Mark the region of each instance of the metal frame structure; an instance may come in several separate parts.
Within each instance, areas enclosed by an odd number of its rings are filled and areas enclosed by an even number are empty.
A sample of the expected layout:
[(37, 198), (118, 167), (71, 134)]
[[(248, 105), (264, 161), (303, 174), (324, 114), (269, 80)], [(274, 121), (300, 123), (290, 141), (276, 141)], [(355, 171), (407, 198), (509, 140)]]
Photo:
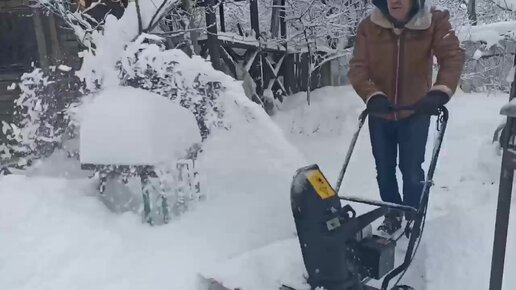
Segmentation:
[[(514, 177), (514, 170), (516, 170), (516, 110), (512, 109), (510, 105), (501, 109), (501, 114), (507, 116), (507, 120), (504, 128), (501, 134), (500, 143), (503, 150), (499, 188), (493, 246), (491, 268), (489, 290), (502, 290), (508, 230)], [(516, 98), (516, 73), (515, 73), (512, 84), (510, 93), (509, 102)], [(514, 66), (516, 66), (516, 56), (514, 59)]]

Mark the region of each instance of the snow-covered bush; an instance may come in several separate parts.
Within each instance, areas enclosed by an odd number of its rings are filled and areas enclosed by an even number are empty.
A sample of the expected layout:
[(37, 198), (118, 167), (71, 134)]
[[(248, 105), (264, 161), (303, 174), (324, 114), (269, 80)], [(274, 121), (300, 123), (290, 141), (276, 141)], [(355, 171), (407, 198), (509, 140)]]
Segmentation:
[(17, 166), (24, 166), (36, 159), (49, 156), (57, 148), (62, 147), (63, 140), (74, 137), (75, 131), (68, 111), (84, 92), (83, 87), (78, 78), (74, 76), (70, 68), (65, 66), (52, 67), (47, 72), (37, 67), (31, 72), (23, 74), (19, 85), (21, 92), (20, 96), (15, 102), (14, 122), (10, 124), (4, 122), (2, 129), (8, 140), (8, 144), (3, 145), (0, 149), (0, 159), (15, 161)]
[(473, 91), (478, 92), (504, 91), (509, 92), (513, 76), (510, 73), (513, 65), (514, 53), (516, 49), (516, 22), (512, 21), (510, 22), (501, 22), (474, 26), (467, 30), (461, 31), (459, 35), (466, 53), (466, 62), (462, 79), (462, 90), (469, 92)]
[(185, 67), (181, 62), (187, 61), (188, 56), (180, 50), (175, 49), (167, 50), (162, 39), (143, 33), (137, 40), (128, 45), (117, 65), (120, 75), (122, 84), (148, 90), (158, 94), (188, 109), (195, 115), (203, 140), (206, 139), (212, 127), (224, 127), (224, 113), (220, 95), (224, 88), (220, 82), (213, 80), (203, 71)]
[[(167, 196), (173, 212), (178, 213), (190, 206), (192, 201), (200, 199), (203, 194), (200, 190), (196, 160), (211, 132), (217, 129), (224, 131), (230, 127), (231, 121), (225, 120), (225, 109), (228, 105), (222, 95), (232, 91), (230, 80), (212, 68), (210, 63), (197, 56), (192, 58), (179, 49), (171, 49), (167, 39), (141, 32), (138, 19), (143, 19), (144, 27), (151, 27), (156, 11), (150, 3), (140, 1), (141, 6), (137, 8), (134, 2), (130, 3), (121, 19), (108, 15), (100, 26), (90, 29), (81, 24), (88, 16), (77, 12), (68, 12), (59, 0), (38, 0), (56, 9), (70, 17), (80, 17), (78, 22), (64, 21), (74, 29), (85, 48), (80, 54), (83, 64), (77, 72), (63, 66), (49, 70), (37, 69), (23, 76), (20, 84), (22, 93), (17, 101), (17, 121), (13, 124), (3, 124), (3, 129), (12, 142), (0, 148), (5, 159), (20, 157), (18, 164), (27, 165), (30, 160), (47, 157), (59, 149), (69, 146), (74, 150), (71, 155), (86, 168), (91, 169), (99, 182), (98, 189), (102, 194), (108, 185), (125, 181), (135, 173), (142, 178), (144, 211), (147, 216), (151, 214), (149, 200), (155, 192), (160, 197)], [(141, 103), (149, 105), (153, 98), (177, 107), (191, 116), (187, 119), (174, 113), (152, 110), (143, 105), (139, 106), (130, 103), (130, 97), (121, 90), (112, 90), (123, 86), (138, 88), (127, 90), (136, 93)], [(107, 108), (93, 110), (98, 114), (103, 114), (104, 119), (89, 118), (90, 122), (85, 121), (88, 105), (102, 99), (103, 94), (116, 94), (108, 99), (115, 103), (126, 97), (127, 101), (119, 106), (113, 103)], [(172, 134), (180, 131), (197, 132), (201, 141), (178, 149), (180, 141), (188, 141), (182, 136)], [(158, 146), (162, 151), (151, 150), (151, 160), (137, 162), (127, 156), (142, 158), (142, 153), (136, 149), (149, 149), (149, 144)], [(133, 134), (125, 143), (119, 135), (106, 133), (109, 123), (115, 132)], [(150, 189), (149, 177), (159, 180), (159, 185)], [(128, 105), (133, 115), (125, 115), (126, 119), (119, 118)], [(118, 159), (90, 159), (93, 155)], [(134, 131), (141, 127), (146, 134), (139, 134)], [(186, 126), (189, 119), (196, 130)], [(123, 156), (116, 155), (120, 150), (128, 154)], [(161, 105), (159, 109), (166, 109), (167, 105)], [(174, 144), (164, 141), (174, 139)], [(128, 117), (133, 123), (124, 122)], [(149, 103), (140, 100), (147, 97)], [(117, 209), (123, 204), (112, 206)], [(163, 216), (166, 210), (163, 202)], [(148, 91), (156, 94), (144, 93)]]

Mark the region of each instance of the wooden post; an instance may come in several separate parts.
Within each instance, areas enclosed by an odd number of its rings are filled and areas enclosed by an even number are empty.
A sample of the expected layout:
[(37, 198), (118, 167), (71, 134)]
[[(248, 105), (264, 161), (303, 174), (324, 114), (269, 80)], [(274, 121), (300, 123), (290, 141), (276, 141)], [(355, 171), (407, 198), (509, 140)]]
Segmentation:
[(225, 23), (225, 19), (224, 8), (223, 1), (220, 1), (219, 4), (219, 8), (220, 28), (221, 32), (226, 32)]
[(476, 0), (469, 0), (467, 4), (467, 7), (468, 17), (471, 22), (472, 25), (475, 26), (477, 25), (477, 21), (476, 4)]
[(51, 40), (51, 45), (50, 49), (52, 50), (53, 58), (53, 64), (57, 64), (58, 60), (63, 57), (61, 50), (61, 46), (59, 40), (58, 31), (57, 33), (58, 27), (56, 23), (55, 17), (51, 12), (48, 17), (49, 21), (50, 36)]
[(299, 89), (305, 91), (306, 91), (310, 90), (311, 84), (310, 85), (311, 79), (311, 75), (309, 67), (310, 67), (310, 54), (308, 53), (301, 53), (300, 68), (301, 69), (299, 77), (300, 81), (301, 81)]
[(286, 17), (286, 0), (281, 0), (281, 5), (282, 7), (280, 11), (280, 22), (281, 38), (286, 39), (287, 37)]
[(214, 9), (215, 4), (216, 0), (206, 0), (205, 4), (206, 14), (206, 22), (208, 34), (208, 39), (207, 39), (210, 58), (212, 65), (216, 70), (220, 70), (221, 68), (219, 45), (217, 26), (216, 15)]
[(46, 44), (45, 34), (43, 28), (43, 24), (40, 13), (39, 9), (34, 9), (33, 19), (36, 38), (38, 50), (39, 58), (39, 64), (43, 71), (47, 71), (49, 67), (48, 55), (47, 42)]
[(280, 27), (280, 10), (281, 0), (273, 0), (273, 3), (271, 19), (271, 24), (270, 31), (273, 38), (277, 38), (279, 34)]
[(251, 26), (252, 28), (255, 32), (256, 36), (256, 38), (258, 38), (260, 34), (259, 22), (258, 11), (258, 0), (250, 0), (250, 8)]
[(295, 65), (294, 54), (291, 54), (287, 53), (282, 69), (284, 80), (285, 89), (287, 90), (286, 94), (292, 94), (296, 92), (295, 87)]

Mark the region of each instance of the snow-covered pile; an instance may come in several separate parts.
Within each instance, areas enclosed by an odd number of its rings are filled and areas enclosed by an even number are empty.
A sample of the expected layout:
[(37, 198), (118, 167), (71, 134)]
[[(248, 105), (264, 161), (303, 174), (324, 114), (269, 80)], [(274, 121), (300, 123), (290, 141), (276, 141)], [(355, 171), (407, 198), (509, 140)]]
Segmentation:
[(514, 39), (516, 38), (516, 21), (508, 21), (506, 22), (501, 22), (481, 25), (468, 27), (468, 29), (462, 29), (459, 34), (459, 38), (463, 41), (469, 40), (475, 42), (481, 41), (486, 42), (487, 48), (489, 48), (494, 45), (498, 45), (499, 41), (503, 40), (507, 38)]
[(175, 163), (177, 159), (184, 158), (191, 147), (201, 141), (200, 132), (193, 114), (188, 110), (156, 94), (151, 93), (145, 90), (127, 87), (104, 89), (93, 101), (84, 105), (81, 123), (80, 141), (81, 163), (97, 164), (156, 165), (165, 162)]
[(68, 181), (60, 179), (13, 176), (3, 178), (0, 182), (0, 227), (2, 234), (0, 241), (0, 270), (8, 275), (0, 275), (0, 289), (91, 289), (92, 285), (97, 289), (196, 289), (197, 274), (201, 269), (215, 265), (231, 257), (291, 236), (295, 230), (290, 210), (289, 192), (291, 178), (296, 169), (305, 164), (304, 159), (286, 139), (281, 131), (260, 107), (246, 98), (240, 83), (212, 69), (209, 63), (205, 61), (202, 69), (220, 80), (227, 87), (222, 97), (225, 107), (225, 116), (231, 128), (214, 130), (205, 142), (197, 164), (201, 177), (201, 188), (208, 198), (178, 220), (165, 226), (152, 228), (141, 224), (139, 217), (131, 213), (119, 216), (110, 212), (95, 197), (97, 193), (90, 181), (81, 179)]
[(221, 99), (225, 87), (217, 77), (204, 69), (206, 61), (198, 56), (190, 57), (180, 50), (176, 49), (166, 49), (162, 38), (142, 33), (134, 42), (130, 43), (122, 53), (120, 60), (117, 64), (122, 84), (134, 86), (156, 93), (191, 111), (196, 118), (203, 141), (214, 127), (226, 127), (230, 125), (224, 120), (225, 116), (224, 106)]
[[(141, 218), (131, 212), (116, 214), (107, 209), (97, 196), (96, 181), (83, 178), (69, 179), (32, 176), (7, 176), (0, 179), (0, 273), (0, 289), (7, 289), (133, 289), (196, 289), (197, 275), (200, 270), (248, 251), (292, 236), (295, 230), (291, 216), (289, 199), (290, 183), (295, 170), (306, 164), (303, 156), (286, 139), (281, 129), (274, 124), (264, 110), (246, 97), (240, 82), (212, 68), (211, 63), (197, 56), (190, 58), (179, 51), (174, 50), (146, 56), (171, 58), (187, 82), (196, 82), (190, 76), (203, 75), (197, 80), (221, 83), (220, 94), (217, 99), (223, 112), (224, 126), (214, 126), (202, 145), (202, 151), (195, 162), (200, 175), (200, 187), (207, 200), (199, 203), (170, 224), (153, 228), (141, 223)], [(178, 103), (162, 95), (163, 101), (154, 100), (155, 96), (148, 93), (149, 103), (137, 108), (140, 101), (130, 94), (120, 94), (119, 60), (130, 47), (128, 42), (136, 37), (134, 3), (119, 22), (109, 16), (104, 36), (94, 33), (98, 40), (95, 53), (84, 53), (84, 65), (79, 75), (91, 86), (93, 103), (85, 102), (74, 110), (78, 126), (86, 125), (83, 130), (115, 134), (119, 137), (164, 134), (170, 129), (163, 124), (156, 125), (161, 131), (146, 132), (147, 119), (143, 124), (136, 124), (139, 117), (166, 118), (189, 125), (192, 118), (178, 120), (173, 116), (158, 116), (170, 106), (163, 102)], [(128, 120), (128, 112), (146, 107), (153, 110), (156, 102), (164, 106), (153, 116), (147, 111), (133, 120)], [(127, 157), (140, 149), (119, 145), (117, 155), (104, 157)], [(85, 120), (81, 125), (81, 112), (105, 119), (108, 123)], [(116, 118), (125, 119), (118, 132), (107, 132), (117, 127)], [(95, 144), (94, 152), (107, 148), (109, 144)], [(146, 141), (142, 136), (138, 143), (144, 147)], [(98, 84), (103, 94), (96, 94)], [(95, 106), (89, 112), (88, 104)], [(104, 138), (114, 141), (111, 135)], [(121, 102), (117, 107), (112, 102)], [(157, 46), (150, 46), (149, 52)]]
[(280, 104), (280, 109), (281, 113), (273, 117), (276, 123), (286, 132), (297, 135), (314, 136), (321, 137), (325, 136), (346, 135), (352, 123), (356, 121), (357, 114), (366, 107), (364, 103), (359, 97), (353, 95), (353, 89), (349, 86), (347, 87), (324, 87), (316, 91), (310, 105), (307, 104), (306, 93), (302, 93), (296, 94), (287, 98), (286, 102)]

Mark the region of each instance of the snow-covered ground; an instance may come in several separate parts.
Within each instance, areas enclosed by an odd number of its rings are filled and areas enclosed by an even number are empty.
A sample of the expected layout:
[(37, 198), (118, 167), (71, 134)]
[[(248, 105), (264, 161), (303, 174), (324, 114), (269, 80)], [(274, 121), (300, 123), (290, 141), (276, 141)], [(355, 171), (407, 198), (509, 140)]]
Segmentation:
[[(330, 181), (334, 183), (356, 124), (356, 119), (363, 105), (350, 87), (321, 88), (312, 94), (312, 106), (306, 107), (303, 94), (292, 96), (270, 122), (251, 105), (242, 109), (252, 122), (239, 121), (233, 113), (233, 129), (219, 132), (209, 139), (199, 161), (203, 189), (207, 191), (208, 198), (179, 219), (166, 226), (151, 227), (140, 223), (140, 217), (130, 212), (118, 214), (109, 211), (97, 197), (91, 181), (78, 174), (72, 174), (66, 179), (56, 172), (48, 175), (44, 164), (27, 176), (19, 175), (0, 177), (0, 289), (176, 289), (185, 290), (196, 289), (197, 273), (210, 274), (230, 285), (248, 290), (272, 289), (282, 283), (298, 283), (303, 271), (290, 210), (289, 191), (292, 176), (296, 168), (317, 162)], [(423, 289), (488, 289), (488, 284), (499, 167), (499, 159), (490, 143), (493, 131), (502, 118), (497, 112), (507, 100), (506, 95), (490, 96), (458, 93), (449, 104), (450, 120), (434, 180), (436, 184), (431, 193), (429, 215), (422, 244), (415, 262), (403, 282)], [(372, 198), (378, 198), (373, 162), (366, 123), (363, 129), (340, 193)], [(506, 273), (514, 273), (516, 252), (509, 246)], [(506, 274), (505, 289), (516, 287), (516, 278)], [(516, 229), (511, 226), (509, 245), (515, 243)], [(66, 163), (70, 171), (79, 172), (71, 163)], [(59, 166), (58, 159), (51, 159), (52, 167)], [(432, 146), (433, 130), (428, 146)]]

